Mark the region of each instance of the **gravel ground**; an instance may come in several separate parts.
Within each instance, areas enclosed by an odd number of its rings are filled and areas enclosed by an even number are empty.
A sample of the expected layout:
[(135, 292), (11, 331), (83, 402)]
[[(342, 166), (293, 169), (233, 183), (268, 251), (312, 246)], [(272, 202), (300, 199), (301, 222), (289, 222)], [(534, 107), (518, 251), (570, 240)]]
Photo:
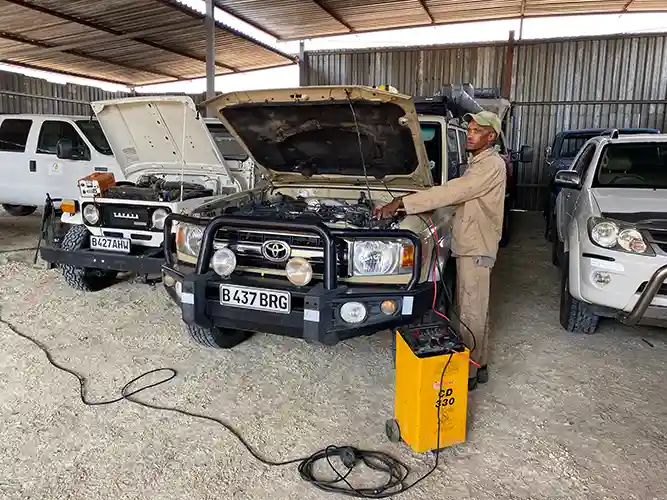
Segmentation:
[[(540, 216), (519, 215), (520, 233), (503, 253), (493, 275), (491, 381), (471, 394), (468, 442), (444, 451), (442, 464), (432, 476), (401, 497), (407, 499), (667, 499), (666, 372), (667, 347), (663, 330), (627, 327), (606, 320), (597, 335), (576, 337), (558, 326), (558, 273), (549, 262), (549, 250), (542, 239)], [(89, 399), (114, 398), (125, 382), (147, 369), (164, 366), (177, 368), (180, 378), (141, 398), (223, 418), (233, 424), (268, 457), (275, 459), (307, 454), (328, 444), (348, 444), (387, 451), (406, 461), (416, 473), (428, 470), (433, 460), (386, 441), (383, 422), (392, 415), (393, 385), (388, 332), (327, 347), (269, 335), (258, 335), (232, 351), (206, 350), (194, 345), (183, 333), (178, 315), (161, 288), (128, 281), (96, 294), (80, 294), (68, 288), (55, 272), (32, 264), (32, 252), (0, 253), (0, 301), (3, 316), (50, 347), (56, 359), (87, 376)], [(0, 325), (0, 499), (311, 499), (333, 498), (300, 481), (295, 466), (272, 468), (256, 463), (234, 438), (216, 425), (162, 412), (150, 411), (128, 403), (92, 408), (80, 404), (76, 379), (51, 367), (38, 349)], [(35, 246), (39, 216), (14, 218), (0, 213), (0, 251)]]

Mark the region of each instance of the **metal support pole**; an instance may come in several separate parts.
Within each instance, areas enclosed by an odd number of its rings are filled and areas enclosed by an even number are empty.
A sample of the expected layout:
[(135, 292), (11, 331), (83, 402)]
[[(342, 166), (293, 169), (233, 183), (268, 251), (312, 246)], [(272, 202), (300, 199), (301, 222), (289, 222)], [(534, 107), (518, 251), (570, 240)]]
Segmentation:
[(215, 76), (216, 72), (215, 57), (215, 30), (214, 7), (214, 0), (206, 0), (206, 16), (205, 20), (206, 32), (206, 98), (211, 100), (215, 95)]
[(299, 86), (305, 86), (306, 84), (307, 70), (306, 66), (305, 53), (305, 44), (302, 39), (299, 44)]
[(505, 64), (504, 69), (503, 81), (502, 88), (502, 96), (507, 99), (510, 99), (512, 80), (513, 62), (515, 42), (515, 31), (511, 30), (509, 34)]

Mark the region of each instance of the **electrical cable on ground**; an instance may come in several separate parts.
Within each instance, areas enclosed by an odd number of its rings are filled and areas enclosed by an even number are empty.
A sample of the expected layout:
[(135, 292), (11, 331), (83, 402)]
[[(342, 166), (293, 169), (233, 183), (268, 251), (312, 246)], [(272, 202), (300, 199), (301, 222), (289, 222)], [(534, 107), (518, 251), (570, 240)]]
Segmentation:
[[(377, 499), (392, 497), (410, 490), (432, 474), (439, 465), (441, 413), (443, 391), (439, 391), (437, 402), (437, 445), (435, 451), (435, 460), (431, 469), (413, 482), (406, 484), (410, 470), (408, 466), (385, 452), (359, 449), (349, 446), (339, 446), (331, 445), (309, 456), (279, 461), (271, 460), (264, 457), (230, 424), (218, 418), (192, 412), (178, 408), (148, 403), (132, 397), (142, 392), (169, 382), (177, 377), (178, 373), (174, 368), (159, 368), (147, 371), (134, 378), (124, 385), (120, 392), (121, 396), (114, 399), (98, 401), (87, 401), (86, 396), (86, 378), (75, 371), (58, 363), (47, 347), (31, 336), (22, 332), (14, 324), (0, 316), (0, 322), (16, 335), (28, 341), (41, 350), (51, 365), (58, 369), (75, 377), (79, 381), (81, 403), (88, 406), (100, 406), (118, 403), (125, 400), (148, 409), (171, 412), (192, 418), (216, 423), (232, 434), (256, 460), (268, 466), (282, 466), (298, 464), (298, 471), (302, 479), (318, 489), (352, 497)], [(372, 470), (385, 473), (389, 476), (383, 485), (371, 487), (354, 487), (348, 479), (354, 469), (360, 462)], [(337, 478), (329, 480), (316, 477), (314, 471), (316, 464), (325, 459)], [(157, 373), (166, 373), (165, 377), (155, 382), (131, 390), (132, 386), (144, 378)], [(340, 473), (330, 460), (337, 456), (348, 470)], [(452, 357), (451, 352), (440, 376), (440, 388)], [(343, 487), (338, 484), (343, 483), (348, 487)]]

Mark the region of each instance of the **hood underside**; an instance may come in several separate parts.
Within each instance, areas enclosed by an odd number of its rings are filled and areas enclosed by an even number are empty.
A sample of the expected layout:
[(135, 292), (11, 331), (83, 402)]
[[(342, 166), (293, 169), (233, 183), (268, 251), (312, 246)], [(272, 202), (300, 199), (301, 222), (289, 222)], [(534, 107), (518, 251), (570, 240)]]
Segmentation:
[(229, 176), (229, 172), (224, 164), (203, 120), (198, 115), (196, 107), (191, 98), (184, 96), (145, 96), (92, 102), (91, 106), (101, 125), (119, 164), (128, 175), (146, 170), (170, 170), (183, 168), (187, 172), (212, 172)]
[(360, 86), (333, 86), (242, 92), (236, 92), (219, 96), (205, 103), (216, 110), (224, 124), (241, 142), (256, 162), (267, 170), (272, 178), (296, 178), (327, 177), (364, 178), (364, 169), (370, 181), (400, 177), (411, 178), (422, 186), (431, 180), (417, 116), (409, 96)]

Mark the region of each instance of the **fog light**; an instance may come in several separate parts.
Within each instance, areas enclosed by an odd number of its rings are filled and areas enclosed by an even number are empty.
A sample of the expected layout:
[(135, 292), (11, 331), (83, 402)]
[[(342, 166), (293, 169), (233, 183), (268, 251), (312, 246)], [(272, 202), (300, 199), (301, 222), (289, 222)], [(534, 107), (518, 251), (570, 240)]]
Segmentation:
[(381, 303), (381, 311), (386, 315), (392, 315), (396, 312), (397, 308), (397, 306), (396, 301), (392, 300), (386, 300)]
[(366, 319), (367, 311), (364, 305), (358, 302), (347, 302), (341, 306), (340, 311), (341, 318), (347, 323), (356, 324), (363, 322)]
[(312, 280), (313, 274), (312, 266), (310, 264), (305, 258), (296, 257), (289, 260), (286, 265), (286, 274), (289, 281), (296, 286), (305, 286)]
[(610, 283), (611, 279), (611, 275), (607, 272), (595, 271), (593, 274), (593, 280), (597, 285), (604, 286)]
[(228, 248), (223, 248), (215, 252), (211, 260), (211, 265), (217, 274), (223, 277), (229, 277), (234, 271), (237, 264), (236, 257), (233, 251)]

